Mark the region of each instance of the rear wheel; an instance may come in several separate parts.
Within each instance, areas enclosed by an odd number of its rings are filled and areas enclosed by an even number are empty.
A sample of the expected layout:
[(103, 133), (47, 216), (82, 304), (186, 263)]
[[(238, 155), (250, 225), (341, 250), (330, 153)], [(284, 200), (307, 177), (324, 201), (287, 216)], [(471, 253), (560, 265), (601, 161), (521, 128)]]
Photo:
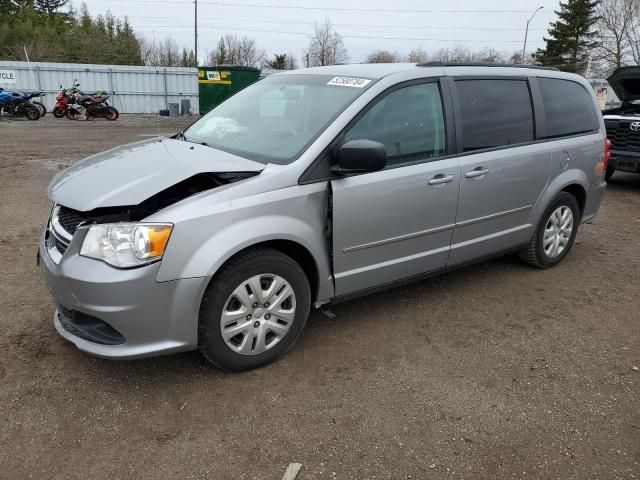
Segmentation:
[(279, 251), (267, 248), (261, 248), (239, 254), (226, 264), (211, 282), (203, 298), (200, 310), (199, 327), (199, 346), (203, 355), (218, 368), (235, 371), (252, 369), (267, 364), (282, 356), (292, 347), (304, 328), (310, 310), (310, 289), (308, 280), (302, 268), (291, 258)]
[(526, 263), (539, 268), (548, 268), (556, 265), (567, 255), (573, 245), (577, 232), (580, 220), (580, 212), (576, 197), (566, 192), (561, 192), (553, 200), (543, 215), (533, 236), (529, 243), (528, 247), (520, 252), (521, 259)]
[(45, 116), (47, 112), (47, 110), (44, 104), (40, 103), (42, 102), (32, 101), (34, 102), (30, 102), (34, 105), (40, 110), (40, 113), (41, 117)]
[(113, 107), (107, 107), (105, 114), (105, 118), (109, 121), (114, 121), (118, 119), (119, 115), (119, 113), (117, 109)]

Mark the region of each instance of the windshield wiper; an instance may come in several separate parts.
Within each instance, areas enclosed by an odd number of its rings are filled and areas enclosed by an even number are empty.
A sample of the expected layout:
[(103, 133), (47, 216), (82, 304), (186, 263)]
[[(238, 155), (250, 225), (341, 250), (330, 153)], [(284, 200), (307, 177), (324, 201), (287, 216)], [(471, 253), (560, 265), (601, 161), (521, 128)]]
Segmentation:
[(181, 131), (173, 138), (185, 141), (187, 141), (187, 139), (183, 131)]

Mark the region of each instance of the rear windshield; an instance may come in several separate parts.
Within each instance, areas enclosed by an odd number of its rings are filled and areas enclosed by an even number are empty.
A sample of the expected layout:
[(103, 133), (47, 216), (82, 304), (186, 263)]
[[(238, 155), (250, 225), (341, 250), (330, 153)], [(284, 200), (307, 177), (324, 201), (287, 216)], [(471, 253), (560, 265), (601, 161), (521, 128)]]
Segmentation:
[(356, 98), (373, 83), (370, 79), (340, 77), (321, 75), (290, 74), (268, 77), (248, 87), (222, 103), (184, 132), (185, 140), (200, 143), (262, 163), (288, 164), (295, 160), (318, 135)]

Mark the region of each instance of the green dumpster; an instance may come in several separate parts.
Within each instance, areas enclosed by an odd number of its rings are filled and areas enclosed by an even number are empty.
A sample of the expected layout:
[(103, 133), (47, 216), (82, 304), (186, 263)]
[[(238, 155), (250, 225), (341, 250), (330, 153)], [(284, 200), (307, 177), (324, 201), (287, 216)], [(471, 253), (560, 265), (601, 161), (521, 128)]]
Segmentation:
[(227, 66), (226, 65), (211, 67), (198, 67), (199, 101), (199, 110), (202, 115), (206, 113), (219, 104), (231, 96), (258, 80), (260, 75), (260, 70), (252, 67), (236, 66)]

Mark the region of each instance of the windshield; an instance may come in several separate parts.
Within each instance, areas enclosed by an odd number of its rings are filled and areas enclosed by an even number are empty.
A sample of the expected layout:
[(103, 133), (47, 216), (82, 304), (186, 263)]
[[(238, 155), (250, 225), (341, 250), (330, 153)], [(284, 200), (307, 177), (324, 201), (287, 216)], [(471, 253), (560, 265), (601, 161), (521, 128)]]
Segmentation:
[(371, 84), (372, 80), (321, 75), (292, 74), (271, 76), (248, 87), (219, 105), (184, 132), (184, 139), (190, 142), (199, 143), (263, 163), (288, 164), (297, 158), (302, 152), (329, 124), (341, 112)]

